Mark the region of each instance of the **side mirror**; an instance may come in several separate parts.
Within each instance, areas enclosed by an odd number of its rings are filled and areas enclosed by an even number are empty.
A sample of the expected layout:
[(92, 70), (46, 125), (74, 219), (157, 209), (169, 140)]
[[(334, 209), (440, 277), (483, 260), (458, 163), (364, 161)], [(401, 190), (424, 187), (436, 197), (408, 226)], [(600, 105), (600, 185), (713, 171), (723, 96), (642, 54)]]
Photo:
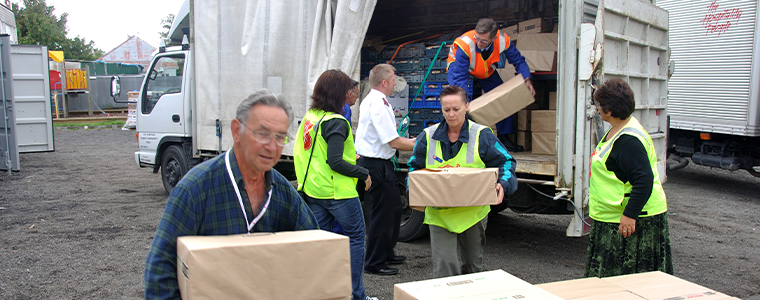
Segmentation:
[(121, 95), (120, 77), (118, 76), (112, 76), (111, 78), (111, 82), (110, 93), (115, 103), (128, 103), (128, 101), (120, 101), (116, 99)]
[(119, 76), (112, 76), (111, 79), (111, 87), (110, 92), (112, 97), (115, 98), (119, 97), (120, 95), (121, 90), (120, 85), (120, 80)]

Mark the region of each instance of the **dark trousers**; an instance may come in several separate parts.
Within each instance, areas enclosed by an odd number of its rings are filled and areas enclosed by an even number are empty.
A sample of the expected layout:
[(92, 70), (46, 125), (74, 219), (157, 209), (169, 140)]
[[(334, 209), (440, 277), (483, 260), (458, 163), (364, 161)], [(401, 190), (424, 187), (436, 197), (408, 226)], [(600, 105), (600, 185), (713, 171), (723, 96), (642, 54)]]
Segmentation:
[(364, 268), (372, 271), (387, 268), (386, 261), (395, 255), (394, 248), (398, 240), (401, 215), (401, 201), (396, 184), (396, 177), (393, 165), (390, 160), (361, 157), (356, 164), (368, 169), (372, 184), (367, 193), (369, 197), (364, 201), (369, 201), (371, 209), (369, 217), (365, 262)]

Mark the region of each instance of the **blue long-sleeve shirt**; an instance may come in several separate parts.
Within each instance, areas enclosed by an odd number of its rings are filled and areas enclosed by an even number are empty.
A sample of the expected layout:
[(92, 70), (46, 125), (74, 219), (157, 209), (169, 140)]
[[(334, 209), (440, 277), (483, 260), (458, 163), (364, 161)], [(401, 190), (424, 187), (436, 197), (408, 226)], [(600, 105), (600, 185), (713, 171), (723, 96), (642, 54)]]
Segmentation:
[[(512, 195), (517, 189), (517, 179), (515, 174), (516, 166), (516, 162), (496, 136), (489, 130), (483, 130), (480, 135), (478, 141), (478, 154), (481, 159), (487, 168), (498, 168), (498, 174), (499, 182), (502, 186), (506, 195)], [(469, 120), (465, 120), (457, 141), (453, 143), (448, 140), (448, 125), (445, 121), (441, 123), (433, 134), (432, 139), (441, 142), (441, 158), (445, 161), (455, 157), (459, 152), (464, 144), (470, 142), (469, 129)], [(409, 173), (415, 170), (424, 169), (426, 166), (425, 162), (427, 155), (427, 144), (426, 131), (422, 131), (417, 137), (413, 151), (413, 155), (410, 159), (409, 164)]]
[[(450, 64), (448, 68), (448, 84), (466, 88), (469, 77), (469, 71), (470, 59), (467, 52), (459, 48), (456, 52), (455, 61)], [(514, 66), (517, 72), (521, 74), (525, 79), (531, 78), (529, 66), (527, 64), (524, 58), (516, 47), (514, 43), (510, 43), (509, 47), (505, 51), (501, 53), (499, 62), (497, 63), (497, 67), (502, 68), (507, 61)], [(475, 46), (476, 50), (476, 55), (481, 55), (482, 51), (487, 51), (493, 48), (493, 43), (486, 48), (482, 50)], [(497, 78), (498, 76), (495, 71), (492, 76), (496, 75)], [(484, 79), (475, 79), (478, 80), (486, 80)], [(497, 79), (501, 82), (500, 78)], [(494, 87), (499, 85), (495, 84)]]

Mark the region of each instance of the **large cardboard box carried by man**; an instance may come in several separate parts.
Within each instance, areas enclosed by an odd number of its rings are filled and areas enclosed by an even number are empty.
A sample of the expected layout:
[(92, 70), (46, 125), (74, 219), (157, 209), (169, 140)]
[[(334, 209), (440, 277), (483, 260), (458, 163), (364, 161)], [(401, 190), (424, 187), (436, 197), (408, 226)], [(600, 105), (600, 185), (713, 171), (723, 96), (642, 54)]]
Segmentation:
[(352, 288), (350, 267), (349, 238), (322, 230), (297, 231), (218, 236), (184, 236), (177, 239), (177, 270), (180, 293), (183, 299), (208, 299), (212, 300), (229, 299), (351, 299)]
[(469, 105), (469, 114), (475, 122), (485, 125), (490, 126), (514, 114), (534, 102), (535, 100), (533, 96), (528, 88), (522, 75), (518, 74), (515, 77), (474, 100)]

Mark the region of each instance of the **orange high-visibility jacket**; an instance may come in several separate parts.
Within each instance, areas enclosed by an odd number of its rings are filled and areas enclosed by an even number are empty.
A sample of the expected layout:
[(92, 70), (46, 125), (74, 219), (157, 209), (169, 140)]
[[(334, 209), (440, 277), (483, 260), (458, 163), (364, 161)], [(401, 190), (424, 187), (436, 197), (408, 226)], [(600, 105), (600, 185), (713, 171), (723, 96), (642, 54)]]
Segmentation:
[(479, 52), (477, 52), (476, 34), (475, 30), (471, 30), (456, 39), (450, 49), (449, 55), (447, 59), (447, 68), (451, 63), (455, 61), (456, 51), (464, 51), (470, 59), (469, 68), (470, 74), (479, 79), (484, 79), (489, 77), (495, 70), (495, 65), (500, 59), (501, 53), (505, 51), (510, 46), (511, 40), (506, 34), (502, 34), (500, 30), (497, 31), (496, 37), (493, 42), (493, 52), (487, 60), (484, 60)]

